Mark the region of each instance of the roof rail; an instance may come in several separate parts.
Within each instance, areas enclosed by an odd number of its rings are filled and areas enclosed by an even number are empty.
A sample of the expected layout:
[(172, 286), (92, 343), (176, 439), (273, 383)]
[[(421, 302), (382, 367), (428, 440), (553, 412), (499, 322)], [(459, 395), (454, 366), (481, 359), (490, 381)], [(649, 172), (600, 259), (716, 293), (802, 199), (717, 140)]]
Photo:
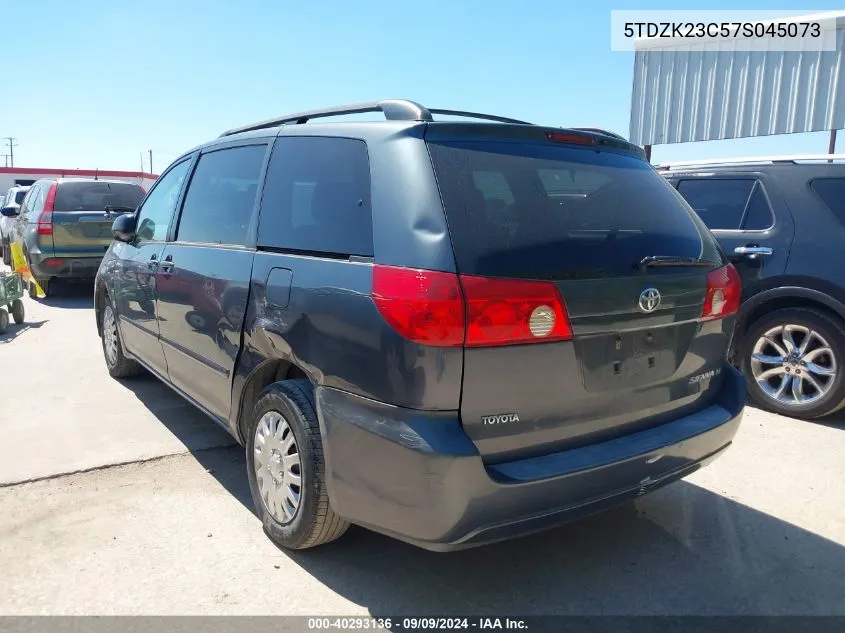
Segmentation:
[(616, 138), (627, 141), (627, 139), (621, 135), (611, 131), (602, 128), (590, 127), (576, 127), (570, 129), (600, 134)]
[(473, 118), (507, 123), (522, 124), (529, 124), (527, 122), (489, 114), (443, 109), (428, 109), (413, 101), (401, 99), (391, 99), (373, 102), (345, 105), (284, 115), (256, 123), (229, 130), (223, 133), (221, 137), (288, 124), (304, 124), (311, 119), (374, 112), (383, 112), (387, 120), (421, 121), (433, 121), (432, 114)]
[(784, 164), (839, 162), (845, 161), (845, 154), (809, 154), (805, 155), (791, 155), (748, 157), (683, 161), (657, 164), (655, 168), (659, 170), (681, 170), (692, 167), (743, 165)]

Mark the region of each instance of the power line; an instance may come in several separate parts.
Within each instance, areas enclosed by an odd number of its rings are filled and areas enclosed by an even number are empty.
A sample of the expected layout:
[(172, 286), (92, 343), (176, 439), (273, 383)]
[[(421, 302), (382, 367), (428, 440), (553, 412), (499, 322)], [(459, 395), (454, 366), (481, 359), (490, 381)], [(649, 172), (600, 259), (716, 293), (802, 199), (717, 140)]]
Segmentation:
[(14, 137), (9, 137), (1, 137), (8, 142), (7, 143), (9, 150), (10, 167), (14, 167), (14, 147), (19, 145), (14, 141), (18, 140)]

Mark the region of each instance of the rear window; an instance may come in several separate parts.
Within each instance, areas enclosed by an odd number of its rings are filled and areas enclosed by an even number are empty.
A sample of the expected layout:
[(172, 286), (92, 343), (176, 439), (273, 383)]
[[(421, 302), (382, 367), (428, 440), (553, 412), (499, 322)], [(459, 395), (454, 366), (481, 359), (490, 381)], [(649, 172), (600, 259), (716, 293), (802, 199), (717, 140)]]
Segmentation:
[(135, 209), (146, 193), (140, 186), (129, 183), (114, 183), (98, 181), (90, 182), (64, 182), (59, 185), (56, 194), (54, 204), (54, 212), (84, 211), (104, 211), (106, 206)]
[[(638, 261), (653, 255), (705, 258), (721, 264), (722, 258), (713, 238), (675, 190), (642, 159), (617, 153), (550, 145), (477, 142), (428, 142), (446, 212), (459, 271), (466, 274), (539, 279), (573, 279), (634, 275)], [(661, 273), (690, 271), (682, 268), (662, 268)]]
[(824, 204), (837, 219), (845, 226), (845, 179), (841, 178), (825, 178), (814, 180), (809, 184)]

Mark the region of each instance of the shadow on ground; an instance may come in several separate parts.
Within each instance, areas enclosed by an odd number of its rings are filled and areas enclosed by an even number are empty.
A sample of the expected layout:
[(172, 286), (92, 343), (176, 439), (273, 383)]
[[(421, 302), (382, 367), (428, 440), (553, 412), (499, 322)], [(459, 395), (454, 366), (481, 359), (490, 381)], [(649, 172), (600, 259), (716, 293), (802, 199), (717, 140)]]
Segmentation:
[[(837, 543), (687, 482), (680, 482), (624, 506), (551, 531), (503, 543), (449, 554), (431, 553), (354, 526), (337, 543), (300, 552), (281, 552), (332, 590), (379, 617), (413, 614), (465, 615), (634, 614), (708, 615), (713, 614), (787, 615), (845, 614), (845, 582), (840, 571), (845, 568), (845, 549)], [(251, 507), (241, 447), (194, 452), (194, 457), (245, 506)]]
[[(280, 552), (332, 590), (380, 618), (399, 614), (482, 615), (604, 614), (608, 615), (657, 614), (684, 615), (845, 615), (845, 547), (815, 533), (683, 480), (619, 508), (550, 531), (495, 545), (448, 554), (431, 553), (354, 526), (338, 542), (307, 551)], [(154, 415), (183, 442), (198, 462), (245, 507), (252, 510), (243, 449), (224, 436), (229, 445), (216, 449), (197, 441), (199, 425), (216, 428), (212, 422), (153, 377), (125, 382)]]
[(0, 334), (0, 345), (12, 342), (26, 333), (30, 330), (38, 329), (49, 321), (48, 320), (36, 321), (34, 322), (25, 320), (23, 324), (15, 324), (10, 318), (10, 323), (6, 332)]
[[(206, 460), (214, 459), (215, 465), (222, 460), (225, 466), (228, 459), (238, 463), (239, 474), (238, 478), (243, 479), (243, 490), (239, 489), (232, 470), (223, 468), (221, 472), (221, 483), (234, 494), (237, 499), (247, 507), (252, 509), (244, 468), (242, 450), (228, 433), (217, 425), (208, 417), (151, 374), (145, 374), (121, 381), (138, 399), (185, 447), (208, 470), (213, 470), (212, 465), (206, 465)], [(208, 450), (222, 447), (236, 447), (232, 451), (211, 455)]]
[(93, 308), (93, 293), (94, 291), (93, 282), (85, 281), (76, 281), (54, 280), (51, 284), (49, 289), (50, 293), (47, 297), (35, 300), (46, 306), (68, 309), (88, 309)]

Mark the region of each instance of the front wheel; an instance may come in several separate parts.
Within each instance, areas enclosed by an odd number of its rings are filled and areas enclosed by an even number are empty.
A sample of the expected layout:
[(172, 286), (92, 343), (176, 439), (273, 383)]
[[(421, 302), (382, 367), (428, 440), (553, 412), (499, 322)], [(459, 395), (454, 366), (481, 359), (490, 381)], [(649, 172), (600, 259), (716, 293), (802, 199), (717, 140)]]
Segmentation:
[(11, 256), (9, 243), (3, 241), (0, 247), (2, 251), (2, 260), (5, 265), (11, 266)]
[(266, 533), (275, 544), (285, 549), (305, 549), (336, 540), (347, 530), (349, 524), (331, 510), (326, 486), (325, 469), (322, 442), (314, 404), (313, 387), (308, 380), (289, 380), (270, 385), (259, 396), (246, 429), (246, 453), (249, 482), (253, 501)]
[(127, 358), (124, 354), (123, 347), (117, 324), (116, 315), (110, 301), (106, 299), (102, 310), (101, 323), (103, 352), (108, 371), (112, 378), (124, 378), (137, 375), (142, 372), (142, 367), (133, 359)]
[(788, 308), (775, 311), (753, 323), (744, 337), (742, 359), (743, 368), (750, 396), (760, 406), (780, 414), (805, 419), (813, 419), (829, 415), (845, 405), (845, 325), (836, 317), (814, 309), (802, 308)]
[(4, 308), (0, 307), (0, 335), (6, 332), (8, 328), (9, 324), (9, 317), (8, 313)]

